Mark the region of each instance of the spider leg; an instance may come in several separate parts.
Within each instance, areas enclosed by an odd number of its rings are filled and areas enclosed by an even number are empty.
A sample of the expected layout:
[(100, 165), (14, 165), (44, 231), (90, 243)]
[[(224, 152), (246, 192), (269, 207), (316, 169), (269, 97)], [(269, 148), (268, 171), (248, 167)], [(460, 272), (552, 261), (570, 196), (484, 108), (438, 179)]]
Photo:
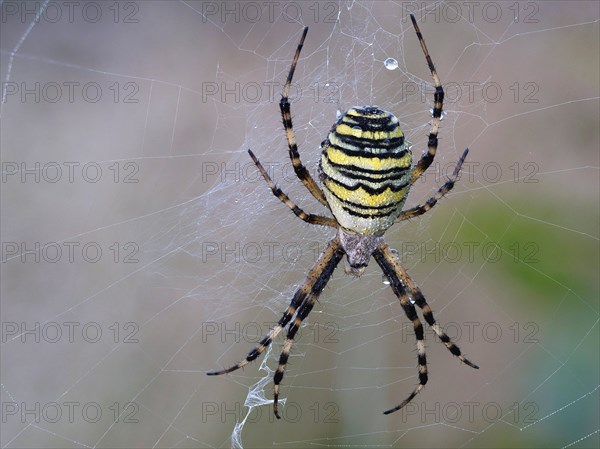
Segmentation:
[(315, 198), (322, 204), (329, 207), (323, 193), (306, 168), (302, 163), (300, 159), (291, 117), (289, 97), (289, 92), (294, 73), (305, 38), (309, 27), (305, 27), (301, 38), (295, 53), (286, 82), (283, 89), (282, 97), (280, 101), (280, 109), (289, 150), (289, 155), (296, 174), (303, 184)]
[[(273, 340), (291, 320), (295, 312), (299, 308), (297, 317), (290, 327), (284, 348), (279, 361), (279, 365), (274, 378), (276, 385), (275, 389), (274, 410), (277, 416), (278, 385), (281, 381), (291, 345), (291, 340), (297, 331), (297, 327), (308, 314), (319, 295), (324, 288), (344, 253), (338, 238), (336, 237), (330, 241), (320, 258), (310, 271), (303, 285), (297, 290), (288, 307), (276, 326), (264, 337), (254, 349), (249, 352), (246, 358), (226, 369), (208, 372), (207, 375), (219, 375), (229, 373), (243, 367), (257, 358), (271, 344)], [(283, 368), (281, 366), (283, 360)]]
[(433, 162), (438, 146), (438, 132), (441, 121), (442, 110), (443, 106), (444, 92), (440, 80), (425, 43), (424, 39), (418, 26), (415, 17), (411, 13), (410, 17), (418, 39), (424, 54), (433, 79), (435, 87), (434, 100), (431, 129), (428, 138), (428, 150), (421, 158), (413, 170), (410, 182), (410, 186), (415, 183)]
[(332, 218), (325, 217), (306, 213), (292, 201), (289, 198), (281, 189), (276, 186), (260, 162), (251, 150), (247, 150), (250, 156), (259, 170), (274, 195), (282, 202), (291, 209), (297, 217), (308, 223), (328, 226), (333, 227), (337, 227), (336, 221)]
[(278, 411), (279, 386), (283, 378), (293, 340), (304, 319), (308, 316), (318, 298), (344, 254), (341, 244), (337, 237), (332, 240), (319, 261), (308, 275), (318, 276), (317, 281), (312, 285), (310, 293), (306, 298), (299, 308), (295, 318), (289, 327), (274, 377), (274, 397), (273, 410), (276, 417), (280, 419)]
[(409, 275), (396, 256), (393, 254), (388, 246), (384, 244), (385, 246), (380, 247), (383, 254), (386, 260), (394, 269), (394, 273), (399, 278), (401, 283), (406, 286), (418, 307), (422, 309), (423, 315), (428, 324), (453, 355), (472, 368), (479, 369), (479, 367), (462, 355), (461, 351), (451, 340), (448, 336), (441, 328), (434, 318), (432, 311), (420, 289)]
[[(407, 288), (418, 307), (422, 309), (423, 315), (426, 321), (452, 354), (472, 368), (478, 369), (479, 367), (463, 356), (460, 350), (443, 331), (434, 318), (431, 309), (419, 288), (408, 274), (398, 259), (392, 252), (387, 244), (382, 243), (373, 255), (387, 277), (394, 292), (400, 299), (402, 305), (409, 319), (413, 320), (417, 342), (419, 362), (419, 374), (420, 384), (401, 404), (383, 413), (389, 414), (402, 408), (416, 396), (423, 388), (427, 381), (427, 371), (422, 326), (418, 329), (417, 323), (412, 317), (416, 317), (416, 311), (408, 299)], [(411, 307), (406, 307), (404, 303), (408, 303)]]
[[(404, 286), (399, 280), (394, 268), (386, 258), (383, 248), (378, 248), (373, 254), (376, 261), (389, 281), (393, 291), (399, 299), (402, 307), (408, 319), (412, 321), (416, 339), (419, 369), (419, 384), (407, 398), (400, 404), (383, 412), (389, 414), (401, 409), (411, 401), (424, 387), (428, 380), (428, 376), (426, 355), (424, 339), (424, 332), (422, 324), (417, 315), (414, 305), (410, 302), (408, 294)], [(384, 244), (386, 249), (388, 247)]]
[(443, 186), (439, 188), (435, 195), (428, 199), (425, 204), (416, 206), (401, 212), (401, 213), (395, 221), (396, 223), (405, 220), (424, 214), (436, 205), (439, 200), (444, 196), (453, 188), (464, 161), (468, 153), (468, 149), (467, 147), (458, 161), (455, 169), (451, 177)]

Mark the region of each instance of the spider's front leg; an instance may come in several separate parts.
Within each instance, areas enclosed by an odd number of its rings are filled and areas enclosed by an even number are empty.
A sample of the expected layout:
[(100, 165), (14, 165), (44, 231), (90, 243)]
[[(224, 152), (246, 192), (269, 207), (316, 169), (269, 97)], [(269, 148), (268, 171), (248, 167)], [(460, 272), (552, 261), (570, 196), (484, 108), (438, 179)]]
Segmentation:
[(394, 270), (394, 274), (400, 279), (401, 283), (407, 287), (411, 295), (418, 307), (422, 310), (424, 318), (428, 324), (445, 345), (449, 351), (467, 365), (475, 369), (479, 369), (479, 366), (475, 364), (462, 355), (461, 350), (453, 343), (449, 337), (441, 328), (434, 318), (433, 313), (420, 289), (413, 280), (394, 254), (386, 244), (382, 249), (383, 256), (390, 264)]
[(254, 349), (249, 352), (246, 358), (226, 369), (208, 372), (207, 375), (219, 375), (229, 373), (243, 367), (257, 358), (271, 344), (274, 339), (292, 319), (298, 309), (296, 317), (290, 326), (284, 347), (279, 360), (279, 364), (274, 376), (274, 414), (279, 418), (277, 409), (278, 401), (279, 385), (282, 379), (294, 336), (303, 320), (310, 312), (317, 299), (329, 280), (344, 253), (338, 238), (336, 237), (330, 241), (320, 258), (310, 271), (305, 282), (296, 292), (290, 304), (277, 324), (259, 343)]
[(480, 368), (462, 355), (461, 351), (441, 328), (434, 318), (431, 310), (419, 288), (410, 277), (398, 259), (392, 252), (387, 244), (381, 243), (377, 250), (372, 254), (390, 283), (391, 287), (398, 298), (407, 316), (413, 323), (417, 344), (419, 371), (419, 384), (411, 394), (400, 404), (384, 412), (385, 415), (401, 409), (413, 399), (424, 387), (428, 380), (423, 328), (415, 309), (409, 298), (409, 291), (417, 306), (422, 309), (424, 318), (452, 354), (472, 368)]

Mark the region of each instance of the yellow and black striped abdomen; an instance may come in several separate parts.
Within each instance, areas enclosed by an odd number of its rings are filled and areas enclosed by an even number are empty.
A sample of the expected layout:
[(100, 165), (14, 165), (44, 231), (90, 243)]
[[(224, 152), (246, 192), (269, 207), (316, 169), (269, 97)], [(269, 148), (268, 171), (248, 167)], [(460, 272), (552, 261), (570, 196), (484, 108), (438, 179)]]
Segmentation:
[(368, 235), (381, 235), (392, 225), (399, 214), (405, 201), (410, 185), (412, 155), (404, 140), (404, 135), (395, 116), (374, 106), (352, 107), (334, 125), (322, 146), (323, 150), (320, 163), (320, 178), (323, 183), (325, 195), (332, 212), (341, 227), (351, 232)]

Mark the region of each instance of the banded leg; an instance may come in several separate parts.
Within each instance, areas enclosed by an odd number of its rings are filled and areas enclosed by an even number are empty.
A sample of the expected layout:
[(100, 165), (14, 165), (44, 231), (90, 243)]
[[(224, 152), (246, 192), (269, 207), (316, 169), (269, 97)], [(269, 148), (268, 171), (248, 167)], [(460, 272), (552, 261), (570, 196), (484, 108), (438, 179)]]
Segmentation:
[(306, 168), (302, 163), (300, 159), (291, 117), (289, 98), (289, 92), (295, 70), (304, 41), (308, 31), (308, 27), (305, 27), (301, 38), (295, 53), (286, 82), (283, 89), (282, 97), (280, 101), (280, 109), (287, 140), (288, 144), (290, 158), (297, 176), (313, 196), (316, 199), (322, 204), (329, 207), (323, 193)]
[[(372, 254), (390, 283), (391, 288), (399, 299), (402, 307), (408, 319), (412, 321), (416, 339), (419, 369), (419, 384), (407, 398), (400, 404), (383, 412), (389, 414), (401, 409), (409, 403), (424, 387), (428, 380), (428, 376), (423, 327), (417, 315), (415, 308), (409, 299), (409, 295), (396, 273), (393, 266), (386, 260), (386, 256), (382, 251), (382, 246)], [(385, 248), (389, 248), (384, 243)]]
[(328, 226), (337, 227), (336, 221), (332, 218), (325, 217), (306, 213), (292, 201), (289, 198), (281, 189), (276, 186), (260, 162), (251, 150), (247, 150), (250, 156), (273, 193), (276, 197), (292, 210), (297, 217), (308, 223)]
[(337, 237), (331, 240), (318, 261), (310, 271), (305, 282), (296, 292), (290, 304), (277, 324), (259, 343), (259, 345), (249, 352), (246, 358), (228, 368), (220, 370), (208, 372), (207, 375), (219, 375), (229, 373), (243, 367), (257, 358), (271, 344), (273, 340), (291, 320), (299, 306), (302, 311), (302, 306), (309, 297), (316, 296), (322, 291), (334, 270), (344, 254), (339, 241)]
[(451, 177), (443, 186), (439, 188), (435, 195), (428, 199), (426, 203), (422, 205), (418, 205), (410, 209), (401, 212), (401, 213), (395, 221), (396, 223), (405, 220), (424, 214), (436, 205), (439, 200), (444, 196), (453, 188), (465, 159), (469, 151), (467, 147), (458, 161), (454, 171)]
[(310, 293), (304, 302), (300, 306), (296, 315), (293, 321), (290, 325), (288, 331), (279, 360), (278, 366), (274, 375), (274, 399), (273, 408), (275, 416), (280, 419), (278, 411), (279, 386), (283, 378), (285, 370), (294, 338), (303, 321), (311, 311), (318, 298), (344, 254), (337, 236), (324, 252), (333, 252), (327, 259), (324, 255), (311, 272), (320, 273), (319, 277), (312, 287)]
[(229, 373), (241, 368), (256, 359), (259, 355), (263, 353), (285, 326), (289, 323), (297, 308), (306, 297), (307, 291), (310, 287), (308, 281), (297, 291), (292, 299), (290, 304), (276, 326), (270, 330), (268, 334), (260, 340), (259, 345), (249, 352), (246, 358), (240, 361), (234, 365), (228, 368), (216, 371), (207, 372), (207, 375), (219, 375)]
[(424, 39), (418, 26), (415, 17), (411, 13), (410, 17), (418, 39), (424, 54), (434, 82), (435, 87), (433, 112), (432, 117), (432, 123), (428, 139), (428, 150), (421, 158), (413, 170), (410, 182), (410, 186), (415, 183), (433, 162), (438, 146), (438, 132), (441, 121), (442, 110), (443, 106), (444, 92), (440, 80), (425, 43)]
[(441, 328), (434, 318), (432, 311), (420, 289), (412, 279), (397, 258), (386, 244), (382, 244), (379, 248), (385, 260), (392, 268), (395, 276), (399, 279), (402, 285), (406, 286), (418, 307), (422, 310), (424, 318), (428, 324), (437, 335), (451, 353), (467, 365), (475, 369), (479, 369), (479, 367), (462, 355), (461, 350), (453, 343), (449, 337)]

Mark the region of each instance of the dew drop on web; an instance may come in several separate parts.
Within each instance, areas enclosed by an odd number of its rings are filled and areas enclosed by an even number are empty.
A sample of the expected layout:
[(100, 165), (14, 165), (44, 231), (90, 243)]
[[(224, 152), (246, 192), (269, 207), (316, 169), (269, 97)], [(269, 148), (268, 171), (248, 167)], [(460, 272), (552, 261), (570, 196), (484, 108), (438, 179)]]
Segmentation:
[(398, 68), (398, 63), (396, 59), (392, 58), (387, 58), (384, 62), (384, 66), (389, 70), (394, 70)]

